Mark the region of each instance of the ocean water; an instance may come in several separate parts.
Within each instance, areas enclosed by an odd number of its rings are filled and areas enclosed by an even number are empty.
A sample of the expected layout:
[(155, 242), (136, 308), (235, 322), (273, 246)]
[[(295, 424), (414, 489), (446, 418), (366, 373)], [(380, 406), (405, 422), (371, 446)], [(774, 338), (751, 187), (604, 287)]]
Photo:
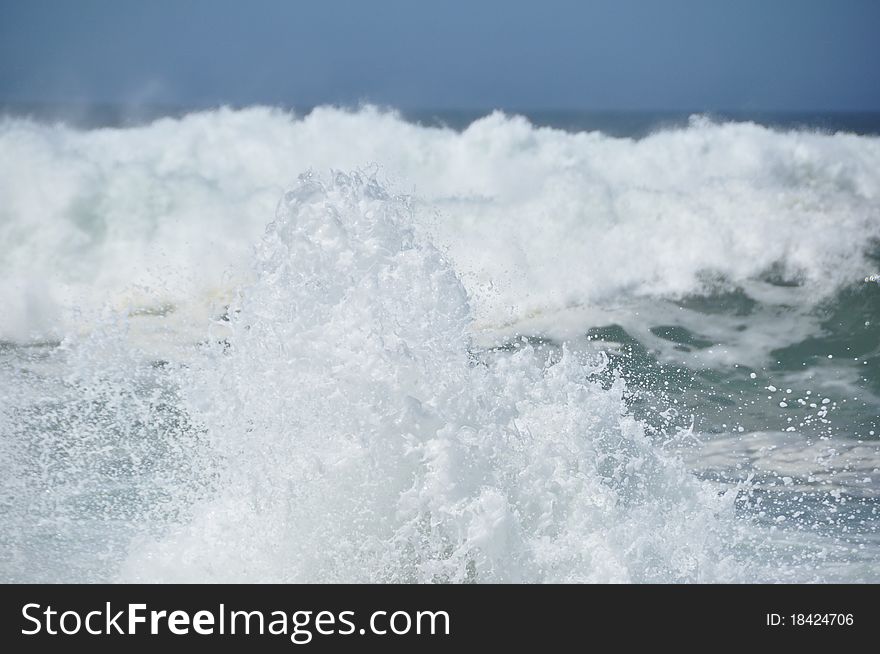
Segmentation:
[(6, 109), (0, 129), (0, 577), (5, 581), (749, 582), (880, 582), (880, 116), (396, 112), (367, 106), (354, 109), (320, 107), (301, 113), (266, 107), (189, 111)]

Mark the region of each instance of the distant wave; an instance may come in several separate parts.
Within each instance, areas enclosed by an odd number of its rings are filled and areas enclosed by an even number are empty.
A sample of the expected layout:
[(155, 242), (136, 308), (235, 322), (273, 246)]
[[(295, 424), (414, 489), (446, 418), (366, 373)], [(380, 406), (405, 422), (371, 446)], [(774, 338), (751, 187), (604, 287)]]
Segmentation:
[(775, 290), (762, 282), (772, 278), (802, 285), (795, 302), (811, 305), (874, 272), (880, 228), (880, 138), (801, 131), (781, 132), (749, 123), (717, 123), (695, 116), (688, 127), (664, 131), (636, 140), (534, 127), (523, 118), (494, 112), (461, 131), (408, 124), (398, 114), (367, 107), (354, 112), (320, 107), (304, 118), (269, 108), (202, 112), (132, 128), (81, 130), (11, 118), (0, 121), (0, 302), (4, 308), (0, 340), (53, 339), (88, 328), (107, 307), (177, 320), (180, 328), (223, 311), (233, 288), (249, 277), (248, 256), (285, 189), (305, 170), (374, 168), (399, 192), (411, 194), (415, 217), (452, 259), (471, 297), (478, 328), (495, 330), (570, 307), (608, 307), (623, 298), (677, 297), (745, 286), (750, 297)]

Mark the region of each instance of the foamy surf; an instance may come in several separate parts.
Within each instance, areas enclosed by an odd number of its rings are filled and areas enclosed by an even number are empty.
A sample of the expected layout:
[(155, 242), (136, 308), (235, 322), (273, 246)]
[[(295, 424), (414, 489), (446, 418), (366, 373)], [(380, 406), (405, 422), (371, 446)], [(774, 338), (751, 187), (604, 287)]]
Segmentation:
[[(196, 304), (218, 309), (216, 299), (240, 285), (250, 250), (281, 195), (304, 170), (354, 169), (375, 164), (418, 202), (438, 245), (454, 259), (481, 326), (492, 329), (575, 305), (600, 306), (621, 297), (669, 297), (729, 289), (754, 280), (779, 279), (807, 284), (810, 290), (796, 301), (812, 305), (873, 272), (871, 254), (879, 237), (880, 139), (840, 133), (782, 132), (749, 123), (716, 123), (696, 117), (687, 128), (659, 132), (638, 140), (534, 127), (522, 118), (493, 113), (461, 131), (408, 124), (396, 114), (368, 107), (355, 112), (321, 107), (303, 118), (269, 108), (204, 112), (125, 129), (79, 130), (7, 118), (0, 125), (0, 194), (2, 297), (8, 312), (0, 326), (0, 338), (17, 341), (60, 337), (72, 329), (85, 329), (104, 306), (135, 311), (170, 305), (184, 311)], [(761, 299), (758, 287), (749, 296)]]
[(464, 288), (444, 257), (428, 243), (420, 243), (410, 229), (407, 204), (363, 177), (337, 174), (328, 182), (309, 180), (289, 194), (259, 249), (257, 281), (243, 290), (231, 318), (230, 336), (182, 373), (190, 417), (203, 427), (219, 458), (215, 494), (193, 510), (193, 520), (131, 553), (122, 574), (126, 579), (451, 582), (708, 580), (730, 578), (737, 569), (728, 550), (733, 495), (694, 480), (678, 462), (653, 446), (641, 425), (626, 414), (619, 387), (605, 391), (589, 379), (603, 363), (590, 364), (567, 352), (552, 365), (529, 347), (488, 365), (469, 352), (469, 309)]
[[(877, 527), (878, 287), (862, 280), (877, 260), (878, 138), (772, 130), (753, 124), (715, 124), (705, 120), (636, 140), (534, 127), (522, 118), (492, 114), (461, 131), (408, 124), (397, 115), (368, 108), (353, 112), (322, 108), (303, 118), (269, 109), (207, 112), (136, 128), (83, 131), (7, 118), (0, 129), (3, 158), (3, 298), (9, 315), (0, 324), (0, 430), (3, 434), (3, 576), (9, 580), (364, 581), (854, 581), (878, 578)], [(357, 172), (297, 174), (309, 167)], [(381, 160), (382, 173), (357, 167)]]

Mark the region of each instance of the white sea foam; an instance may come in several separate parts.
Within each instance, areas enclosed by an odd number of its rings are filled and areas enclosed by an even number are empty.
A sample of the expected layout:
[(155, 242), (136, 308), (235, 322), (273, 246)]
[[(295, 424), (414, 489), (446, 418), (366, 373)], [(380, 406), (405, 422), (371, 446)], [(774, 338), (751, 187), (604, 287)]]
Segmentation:
[[(856, 546), (817, 535), (797, 550), (733, 512), (736, 489), (697, 480), (673, 452), (675, 429), (649, 429), (633, 416), (623, 382), (599, 373), (601, 357), (522, 345), (516, 351), (487, 353), (481, 346), (517, 333), (575, 333), (587, 326), (619, 323), (653, 350), (666, 340), (650, 327), (681, 324), (718, 346), (673, 353), (711, 364), (756, 361), (781, 345), (802, 341), (822, 327), (810, 309), (842, 287), (860, 279), (878, 229), (878, 140), (846, 135), (780, 133), (750, 124), (718, 125), (703, 121), (636, 141), (534, 128), (522, 119), (493, 114), (460, 132), (410, 125), (393, 114), (366, 108), (355, 113), (322, 108), (302, 119), (269, 109), (208, 112), (131, 129), (80, 131), (12, 119), (0, 124), (0, 202), (1, 340), (63, 339), (62, 347), (0, 347), (4, 478), (1, 576), (18, 580), (561, 581), (691, 581), (873, 579), (877, 547), (867, 549), (865, 568), (846, 565)], [(750, 305), (746, 332), (729, 313), (680, 308), (663, 299), (732, 288)], [(380, 160), (382, 184), (370, 173), (296, 175), (304, 169), (355, 168)], [(846, 552), (839, 572), (822, 567), (837, 544)], [(798, 392), (822, 385), (785, 379)], [(874, 469), (870, 462), (858, 468), (860, 485)], [(767, 282), (767, 271), (797, 286)], [(651, 411), (670, 413), (661, 396)], [(853, 512), (845, 529), (866, 519)]]
[(367, 107), (354, 112), (321, 107), (303, 118), (266, 108), (204, 112), (133, 128), (83, 131), (10, 118), (0, 123), (0, 304), (0, 340), (49, 339), (90, 327), (103, 308), (127, 308), (165, 315), (178, 331), (197, 325), (196, 338), (209, 315), (222, 312), (232, 290), (245, 280), (250, 250), (282, 193), (305, 170), (353, 169), (374, 164), (403, 191), (412, 192), (417, 213), (453, 262), (470, 296), (478, 330), (515, 332), (521, 323), (573, 307), (612, 311), (630, 298), (682, 296), (719, 286), (750, 284), (754, 295), (763, 292), (758, 278), (768, 271), (805, 284), (796, 301), (809, 306), (873, 270), (864, 257), (880, 235), (880, 139), (844, 134), (775, 131), (749, 123), (716, 124), (698, 117), (688, 126), (635, 140), (533, 127), (523, 118), (494, 113), (459, 131), (408, 124), (395, 114)]
[(469, 352), (470, 311), (465, 290), (447, 259), (411, 229), (410, 204), (363, 176), (337, 174), (328, 180), (309, 178), (286, 195), (257, 252), (255, 278), (234, 301), (222, 341), (208, 346), (178, 374), (189, 417), (206, 435), (215, 456), (194, 463), (214, 491), (182, 512), (177, 505), (161, 537), (137, 539), (120, 574), (124, 580), (207, 581), (708, 581), (744, 579), (748, 566), (732, 554), (741, 544), (733, 518), (734, 491), (724, 492), (689, 475), (680, 462), (654, 445), (640, 423), (626, 413), (620, 383), (606, 390), (588, 379), (604, 363), (583, 361), (568, 351), (554, 364), (529, 347), (491, 361), (475, 360)]

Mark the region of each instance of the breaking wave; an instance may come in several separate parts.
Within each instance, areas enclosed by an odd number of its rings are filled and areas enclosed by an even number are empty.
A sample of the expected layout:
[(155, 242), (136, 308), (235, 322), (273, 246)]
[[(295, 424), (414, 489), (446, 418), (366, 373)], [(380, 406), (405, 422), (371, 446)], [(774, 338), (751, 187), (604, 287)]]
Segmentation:
[(864, 281), (880, 265), (880, 139), (692, 119), (689, 126), (629, 139), (535, 127), (522, 118), (493, 113), (461, 131), (406, 123), (396, 114), (367, 107), (354, 112), (322, 107), (303, 117), (268, 108), (204, 112), (125, 129), (80, 130), (8, 117), (0, 122), (0, 385), (2, 576), (9, 580), (329, 581), (478, 582), (849, 580), (878, 578), (876, 398), (880, 393), (880, 288)]

